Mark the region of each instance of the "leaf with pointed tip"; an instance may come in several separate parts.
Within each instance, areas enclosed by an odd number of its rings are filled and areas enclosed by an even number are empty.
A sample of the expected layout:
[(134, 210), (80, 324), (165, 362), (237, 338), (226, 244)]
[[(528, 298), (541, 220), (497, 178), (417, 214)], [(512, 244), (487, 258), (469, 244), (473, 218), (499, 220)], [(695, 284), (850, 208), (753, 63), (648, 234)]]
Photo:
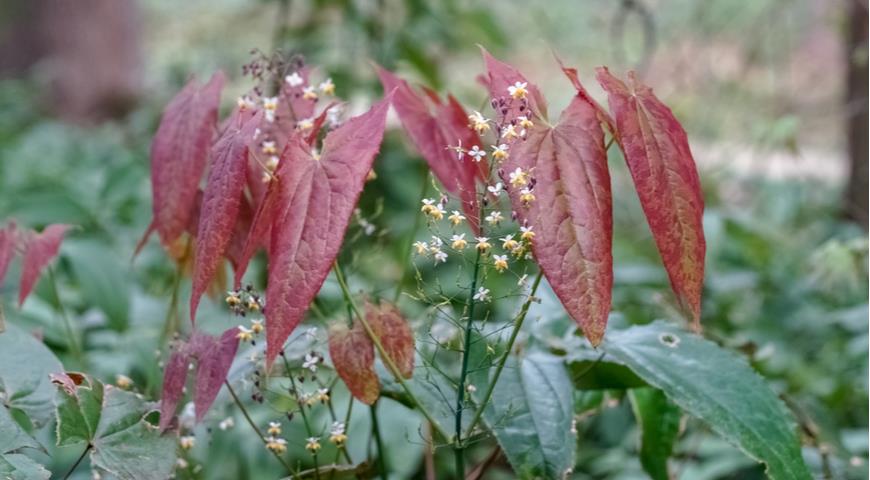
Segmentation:
[(482, 81), (489, 91), (491, 98), (495, 101), (505, 100), (504, 106), (507, 110), (503, 115), (509, 121), (520, 115), (525, 115), (525, 109), (521, 110), (522, 102), (511, 97), (508, 88), (518, 83), (526, 83), (528, 93), (526, 97), (529, 109), (537, 116), (543, 119), (547, 119), (547, 107), (544, 99), (536, 85), (532, 84), (514, 67), (496, 59), (484, 48), (480, 46), (487, 74)]
[(6, 227), (0, 230), (0, 285), (1, 287), (9, 266), (16, 252), (16, 247), (18, 240), (18, 234), (15, 222), (10, 222)]
[(241, 124), (241, 114), (235, 122), (231, 121), (223, 135), (214, 146), (212, 152), (212, 163), (203, 197), (197, 233), (192, 291), (190, 305), (190, 318), (194, 321), (197, 308), (202, 295), (206, 290), (222, 261), (231, 242), (241, 205), (243, 191), (246, 181), (248, 147), (263, 114), (259, 113)]
[(684, 130), (669, 108), (654, 95), (651, 89), (638, 80), (632, 71), (628, 73), (629, 86), (609, 73), (603, 66), (597, 70), (597, 79), (607, 93), (611, 111), (614, 115), (620, 144), (651, 230), (679, 304), (695, 324), (699, 326), (704, 273), (705, 241), (702, 222), (704, 203), (698, 173)]
[(289, 174), (280, 180), (281, 195), (279, 201), (280, 214), (275, 216), (271, 230), (269, 273), (267, 296), (269, 304), (266, 312), (267, 334), (266, 364), (270, 366), (283, 346), (285, 340), (302, 319), (310, 303), (322, 286), (339, 251), (348, 224), (382, 140), (390, 98), (387, 97), (364, 114), (350, 120), (326, 136), (320, 157), (314, 159), (307, 144), (297, 139), (291, 140), (288, 160), (292, 162)]
[(69, 374), (57, 374), (52, 376), (52, 382), (61, 387), (56, 404), (57, 428), (56, 426), (57, 445), (61, 446), (85, 442), (91, 442), (95, 436), (100, 417), (103, 398), (103, 385), (99, 382), (91, 382), (89, 378), (78, 374), (74, 380)]
[(445, 105), (433, 91), (426, 97), (419, 95), (403, 80), (381, 67), (376, 67), (385, 92), (394, 91), (392, 104), (400, 119), (405, 130), (433, 173), (450, 193), (459, 196), (465, 214), (473, 231), (479, 234), (475, 177), (484, 178), (487, 170), (485, 162), (475, 163), (469, 155), (464, 155), (459, 160), (449, 146), (460, 146), (467, 149), (474, 145), (483, 146), (478, 136), (468, 125), (468, 118), (460, 104), (450, 97)]
[(197, 334), (191, 342), (193, 353), (197, 360), (196, 379), (196, 385), (194, 399), (196, 418), (197, 422), (201, 421), (217, 396), (226, 378), (236, 353), (239, 342), (236, 336), (238, 329), (230, 328), (223, 333), (219, 339), (205, 334)]
[(19, 305), (23, 304), (35, 285), (42, 271), (57, 255), (65, 233), (71, 226), (60, 224), (53, 224), (46, 227), (41, 233), (28, 236), (25, 240), (25, 248), (23, 256), (19, 296)]
[(403, 377), (412, 378), (414, 367), (415, 346), (413, 333), (407, 321), (395, 305), (382, 300), (378, 306), (366, 301), (365, 310), (365, 316), (373, 331), (381, 343), (385, 352), (397, 366)]
[(197, 190), (206, 165), (217, 119), (220, 95), (224, 82), (224, 75), (217, 71), (205, 86), (200, 87), (196, 79), (192, 79), (170, 102), (165, 109), (151, 146), (151, 177), (153, 201), (153, 226), (157, 231), (164, 246), (169, 248), (188, 226)]
[(165, 366), (160, 405), (160, 419), (159, 426), (162, 431), (166, 430), (170, 425), (174, 417), (177, 406), (183, 395), (187, 376), (190, 357), (187, 351), (186, 345), (180, 345), (170, 356)]
[(373, 343), (358, 321), (352, 328), (348, 328), (344, 323), (337, 323), (330, 328), (328, 341), (330, 357), (337, 373), (347, 386), (354, 398), (370, 406), (379, 398), (380, 383), (374, 367), (374, 350)]
[[(585, 335), (593, 345), (599, 344), (604, 334), (610, 309), (613, 278), (612, 245), (612, 198), (603, 132), (596, 107), (579, 89), (555, 127), (548, 126), (538, 117), (534, 117), (535, 126), (527, 130), (526, 137), (510, 143), (509, 156), (504, 162), (501, 172), (519, 219), (531, 227), (535, 235), (532, 246), (536, 259), (546, 278), (568, 313), (582, 328)], [(536, 199), (526, 205), (520, 198), (523, 185), (511, 186), (508, 175), (518, 168), (531, 174), (531, 180), (527, 186), (531, 189)], [(487, 56), (487, 66), (496, 65), (497, 71), (489, 74), (494, 83), (507, 83), (506, 79), (525, 78), (511, 67)], [(529, 91), (537, 91), (534, 85), (528, 84)], [(538, 99), (538, 105), (543, 106), (543, 99)]]

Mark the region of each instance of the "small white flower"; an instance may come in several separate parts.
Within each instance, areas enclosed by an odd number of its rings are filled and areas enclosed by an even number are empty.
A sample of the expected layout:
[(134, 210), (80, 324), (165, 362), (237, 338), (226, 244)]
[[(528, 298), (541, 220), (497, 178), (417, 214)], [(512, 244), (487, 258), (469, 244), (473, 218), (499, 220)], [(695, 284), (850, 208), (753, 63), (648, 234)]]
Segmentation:
[(527, 274), (523, 274), (519, 279), (516, 286), (523, 287), (527, 284), (527, 280), (528, 276)]
[(291, 74), (286, 76), (285, 79), (286, 83), (288, 83), (290, 87), (298, 87), (304, 83), (304, 79), (296, 71)]
[(317, 366), (319, 362), (319, 357), (310, 352), (305, 355), (302, 367), (308, 369), (312, 372), (317, 372)]
[(472, 157), (475, 162), (479, 162), (486, 156), (486, 152), (478, 147), (480, 146), (475, 145), (468, 151), (468, 155)]
[(317, 100), (318, 96), (313, 86), (308, 86), (303, 89), (303, 99), (310, 100)]
[(528, 92), (527, 87), (527, 82), (521, 82), (517, 81), (513, 86), (508, 86), (508, 91), (509, 95), (515, 99), (525, 98)]
[(297, 124), (297, 128), (303, 131), (312, 129), (314, 126), (314, 119), (312, 118), (308, 118), (306, 119), (300, 120)]
[(509, 141), (516, 139), (520, 136), (513, 125), (507, 125), (502, 132), (501, 137)]
[(337, 421), (334, 421), (330, 430), (330, 434), (334, 435), (338, 435), (346, 433), (345, 432), (345, 424), (341, 422)]
[(439, 248), (443, 246), (443, 240), (439, 237), (435, 236), (431, 236), (431, 246), (434, 248)]
[(413, 246), (417, 255), (422, 255), (428, 252), (429, 247), (427, 243), (425, 242), (419, 241), (415, 241), (417, 242), (414, 242)]
[(494, 211), (484, 218), (486, 222), (493, 226), (498, 225), (503, 218), (501, 211)]
[(506, 159), (508, 156), (508, 146), (505, 144), (501, 144), (499, 145), (492, 145), (493, 153), (492, 151), (492, 156), (495, 160), (500, 161)]
[(489, 302), (491, 298), (489, 295), (490, 290), (483, 287), (480, 287), (473, 297), (474, 300), (484, 302)]
[(446, 263), (448, 256), (446, 253), (441, 250), (436, 250), (433, 256), (436, 266), (439, 262), (442, 263)]
[(523, 168), (517, 167), (514, 171), (509, 174), (509, 180), (512, 186), (516, 188), (523, 187), (527, 185), (529, 181), (529, 176), (527, 172), (523, 171)]
[(470, 393), (474, 393), (477, 391), (476, 387), (472, 384), (468, 384), (466, 387), (466, 391)]
[(220, 422), (219, 423), (219, 429), (223, 431), (227, 430), (234, 427), (234, 420), (232, 417), (228, 417)]
[(462, 223), (462, 222), (467, 218), (458, 211), (454, 210), (453, 210), (448, 218), (449, 221), (455, 226), (457, 226)]
[(493, 263), (495, 268), (498, 272), (502, 272), (508, 268), (507, 255), (493, 255)]
[(458, 250), (462, 250), (467, 247), (467, 242), (465, 239), (465, 233), (457, 235), (455, 233), (451, 238), (451, 248)]
[(333, 83), (331, 78), (327, 78), (324, 82), (320, 83), (319, 90), (326, 95), (334, 95), (335, 91), (335, 84)]
[(266, 97), (262, 99), (263, 104), (263, 108), (267, 111), (275, 111), (278, 106), (278, 97)]
[(497, 197), (498, 197), (503, 190), (503, 185), (500, 181), (494, 185), (488, 186), (487, 189), (491, 194)]
[(249, 97), (247, 95), (237, 98), (237, 105), (240, 111), (252, 110), (256, 107), (256, 103)]

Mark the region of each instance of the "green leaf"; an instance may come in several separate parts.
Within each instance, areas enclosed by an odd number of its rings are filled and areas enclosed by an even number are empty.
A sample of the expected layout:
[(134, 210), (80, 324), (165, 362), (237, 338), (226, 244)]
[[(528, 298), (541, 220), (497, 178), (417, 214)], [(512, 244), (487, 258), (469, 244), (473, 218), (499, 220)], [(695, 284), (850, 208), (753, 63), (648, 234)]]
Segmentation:
[(7, 324), (7, 330), (0, 334), (0, 398), (7, 407), (20, 410), (26, 414), (35, 427), (42, 426), (53, 417), (54, 409), (53, 402), (55, 393), (49, 377), (50, 374), (63, 372), (62, 365), (46, 346), (26, 331), (12, 324)]
[(487, 406), (483, 416), (484, 421), (493, 433), (519, 478), (561, 478), (566, 470), (573, 467), (576, 441), (572, 428), (573, 420), (573, 400), (571, 380), (562, 359), (551, 355), (535, 353), (520, 359), (510, 356), (494, 390), (492, 400)]
[(98, 423), (100, 419), (103, 399), (103, 386), (99, 381), (86, 385), (80, 385), (76, 388), (74, 396), (62, 391), (58, 393), (57, 414), (57, 445), (61, 446), (84, 442), (90, 442), (95, 436)]
[(653, 480), (669, 480), (667, 460), (671, 456), (679, 431), (680, 421), (682, 414), (679, 408), (670, 401), (661, 390), (649, 388), (630, 389), (629, 396), (636, 419), (641, 433), (640, 442), (640, 459), (643, 467)]
[(7, 480), (48, 480), (52, 474), (44, 467), (25, 455), (21, 454), (8, 454), (6, 455), (0, 455), (0, 478)]
[(64, 246), (65, 257), (70, 263), (79, 287), (87, 304), (97, 306), (105, 313), (111, 328), (118, 331), (124, 331), (129, 324), (130, 296), (127, 277), (121, 266), (128, 264), (113, 253), (108, 246), (92, 241), (81, 241), (77, 242), (68, 242)]
[(572, 381), (575, 388), (581, 390), (621, 390), (644, 387), (646, 383), (625, 365), (590, 350), (581, 350), (570, 355), (567, 359)]
[(605, 352), (626, 365), (649, 384), (661, 390), (685, 411), (707, 422), (715, 431), (740, 448), (752, 458), (767, 465), (767, 474), (774, 479), (807, 479), (811, 478), (803, 459), (793, 419), (784, 405), (759, 375), (740, 357), (703, 338), (662, 322), (658, 321), (648, 325), (610, 331), (602, 347)]
[(42, 448), (12, 417), (8, 409), (0, 406), (0, 454), (4, 454), (13, 452), (22, 448), (33, 448), (40, 449)]

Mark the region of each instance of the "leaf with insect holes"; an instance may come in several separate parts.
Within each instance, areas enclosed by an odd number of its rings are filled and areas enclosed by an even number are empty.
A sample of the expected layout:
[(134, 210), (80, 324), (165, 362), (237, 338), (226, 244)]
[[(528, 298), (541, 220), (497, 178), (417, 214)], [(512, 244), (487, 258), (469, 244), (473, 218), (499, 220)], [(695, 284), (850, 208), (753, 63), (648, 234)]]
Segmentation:
[(42, 271), (57, 255), (65, 233), (71, 226), (58, 223), (47, 226), (40, 234), (31, 233), (24, 238), (25, 245), (22, 264), (19, 297), (19, 305), (23, 304), (35, 285)]
[(236, 121), (231, 121), (224, 133), (212, 149), (212, 163), (203, 197), (198, 225), (190, 311), (191, 320), (194, 321), (197, 308), (202, 295), (213, 278), (224, 257), (231, 242), (242, 203), (242, 195), (246, 180), (248, 149), (255, 130), (260, 122), (261, 112), (241, 123), (243, 116), (239, 115)]
[(213, 403), (226, 379), (236, 353), (239, 343), (236, 337), (238, 330), (234, 328), (229, 328), (218, 338), (197, 332), (191, 341), (191, 346), (193, 350), (193, 356), (197, 359), (196, 380), (196, 386), (194, 396), (194, 402), (197, 422), (201, 421), (210, 407)]
[(697, 326), (699, 325), (704, 274), (705, 241), (702, 222), (704, 203), (698, 174), (685, 131), (673, 114), (653, 93), (651, 89), (638, 80), (632, 71), (628, 75), (628, 86), (603, 67), (597, 70), (597, 79), (607, 93), (611, 111), (614, 115), (619, 141), (651, 230), (679, 304)]
[(379, 340), (385, 352), (395, 364), (404, 378), (412, 378), (414, 367), (415, 346), (413, 333), (406, 319), (394, 304), (382, 301), (377, 305), (366, 302), (365, 307), (365, 316), (374, 333)]
[(394, 91), (392, 104), (410, 138), (428, 164), (432, 172), (450, 193), (459, 196), (463, 210), (475, 235), (479, 233), (476, 187), (476, 178), (485, 179), (487, 169), (485, 161), (476, 164), (470, 155), (464, 155), (460, 158), (448, 147), (455, 146), (467, 149), (475, 145), (483, 147), (479, 137), (468, 125), (468, 118), (461, 106), (455, 99), (449, 97), (447, 103), (443, 103), (434, 92), (427, 91), (428, 95), (418, 95), (406, 82), (385, 69), (376, 67), (385, 92)]
[(371, 339), (358, 321), (352, 328), (348, 328), (344, 323), (337, 323), (330, 328), (328, 341), (330, 357), (338, 375), (345, 383), (354, 398), (366, 404), (371, 405), (379, 398), (380, 384), (374, 366), (374, 348)]
[(171, 422), (174, 417), (177, 406), (183, 396), (184, 388), (186, 383), (190, 358), (185, 345), (181, 345), (171, 354), (166, 364), (164, 371), (164, 375), (162, 388), (159, 425), (161, 430), (165, 430), (170, 426)]
[(16, 248), (18, 241), (18, 233), (16, 225), (14, 222), (10, 222), (6, 227), (0, 230), (0, 285), (1, 287), (9, 266), (16, 253)]
[(322, 286), (339, 251), (348, 224), (382, 140), (390, 97), (388, 96), (364, 114), (353, 118), (326, 136), (319, 159), (314, 157), (307, 143), (297, 138), (291, 139), (285, 161), (292, 162), (288, 174), (280, 180), (279, 213), (274, 217), (271, 232), (268, 286), (267, 290), (268, 308), (266, 312), (267, 336), (266, 363), (270, 366), (283, 346), (285, 340), (300, 322), (310, 303)]
[[(536, 259), (546, 278), (568, 313), (582, 328), (586, 336), (593, 345), (599, 344), (604, 334), (610, 309), (613, 280), (612, 243), (612, 198), (605, 146), (598, 110), (582, 89), (563, 112), (556, 126), (550, 127), (539, 117), (529, 118), (535, 125), (527, 130), (526, 136), (510, 144), (509, 155), (499, 169), (520, 221), (531, 227), (534, 234), (532, 246)], [(517, 82), (526, 83), (530, 93), (538, 90), (514, 69), (484, 53), (487, 66), (496, 70), (489, 72), (491, 85), (511, 85)], [(529, 176), (528, 181), (512, 181), (517, 169)], [(531, 201), (523, 202), (523, 189), (529, 189), (535, 198)], [(537, 98), (537, 108), (546, 108), (543, 99)]]
[(213, 75), (208, 83), (201, 87), (196, 79), (192, 79), (170, 102), (165, 109), (151, 147), (151, 177), (153, 200), (153, 227), (158, 233), (162, 243), (168, 248), (187, 228), (200, 181), (205, 170), (217, 120), (220, 95), (224, 82), (224, 76), (220, 71)]

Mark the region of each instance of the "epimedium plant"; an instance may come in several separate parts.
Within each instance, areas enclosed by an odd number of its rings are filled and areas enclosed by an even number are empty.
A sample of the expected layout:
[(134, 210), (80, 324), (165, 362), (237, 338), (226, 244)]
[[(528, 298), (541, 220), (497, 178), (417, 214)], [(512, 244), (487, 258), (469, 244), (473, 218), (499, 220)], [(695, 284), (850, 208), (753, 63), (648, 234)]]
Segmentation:
[[(219, 72), (203, 85), (192, 79), (166, 107), (151, 146), (153, 219), (137, 251), (154, 231), (168, 254), (192, 279), (189, 331), (170, 314), (165, 333), (170, 346), (159, 405), (83, 374), (65, 371), (47, 350), (45, 364), (32, 374), (43, 383), (17, 392), (7, 360), (0, 362), (4, 401), (0, 426), (12, 441), (0, 442), (0, 470), (13, 478), (47, 478), (39, 465), (23, 453), (39, 445), (12, 415), (22, 411), (36, 427), (51, 417), (20, 398), (54, 396), (57, 444), (83, 443), (95, 470), (122, 478), (163, 478), (186, 471), (196, 436), (192, 434), (224, 388), (257, 438), (293, 478), (389, 475), (374, 406), (382, 396), (395, 400), (420, 414), (420, 440), (432, 449), (449, 448), (454, 458), (452, 471), (438, 472), (439, 477), (480, 478), (493, 460), (477, 463), (466, 454), (472, 445), (492, 436), (519, 478), (570, 478), (574, 463), (577, 415), (587, 413), (575, 404), (574, 391), (613, 390), (626, 392), (641, 429), (640, 464), (653, 479), (670, 479), (669, 461), (684, 413), (697, 417), (764, 466), (770, 478), (809, 478), (790, 411), (743, 359), (700, 336), (704, 268), (703, 195), (685, 131), (669, 108), (630, 71), (625, 82), (601, 67), (595, 77), (607, 95), (608, 110), (594, 100), (582, 85), (577, 71), (558, 62), (574, 94), (557, 121), (551, 121), (545, 96), (522, 72), (482, 51), (485, 71), (478, 79), (491, 98), (485, 111), (467, 110), (455, 97), (413, 87), (393, 73), (375, 65), (385, 97), (362, 114), (346, 120), (333, 82), (297, 58), (261, 55), (243, 69), (256, 83), (223, 120), (219, 119), (220, 93), (226, 79)], [(416, 271), (417, 289), (404, 295), (454, 328), (419, 339), (419, 322), (409, 321), (395, 299), (352, 289), (339, 258), (350, 221), (364, 223), (357, 205), (381, 146), (391, 107), (438, 183), (438, 196), (422, 196), (418, 219), (425, 219), (430, 237), (408, 241), (407, 276)], [(692, 331), (662, 320), (631, 327), (608, 325), (613, 305), (612, 196), (607, 152), (614, 146), (622, 151), (673, 291), (677, 310)], [(51, 226), (41, 234), (20, 234), (12, 224), (0, 233), (0, 277), (16, 250), (24, 253), (21, 302), (58, 248), (66, 226)], [(576, 326), (555, 341), (526, 336), (523, 327), (543, 288), (550, 288)], [(214, 337), (195, 323), (203, 294), (223, 291), (225, 260), (233, 266), (233, 288), (222, 297), (239, 324)], [(366, 441), (349, 427), (355, 401), (370, 406), (378, 465), (353, 457), (349, 443)], [(418, 266), (456, 264), (462, 298), (448, 297), (424, 281)], [(316, 298), (331, 272), (341, 291), (347, 314), (334, 319), (321, 312)], [(267, 274), (265, 290), (244, 282), (248, 266), (261, 249), (265, 251)], [(310, 456), (307, 470), (287, 456), (289, 443), (302, 443)], [(517, 303), (517, 313), (509, 319), (490, 317), (494, 302)], [(7, 345), (39, 343), (13, 327), (0, 338)], [(263, 403), (281, 415), (260, 426), (251, 411)], [(306, 438), (286, 438), (287, 424), (299, 421)], [(350, 394), (344, 416), (336, 408), (342, 383)], [(310, 311), (325, 328), (298, 329)], [(186, 405), (188, 372), (193, 371), (192, 403)]]

